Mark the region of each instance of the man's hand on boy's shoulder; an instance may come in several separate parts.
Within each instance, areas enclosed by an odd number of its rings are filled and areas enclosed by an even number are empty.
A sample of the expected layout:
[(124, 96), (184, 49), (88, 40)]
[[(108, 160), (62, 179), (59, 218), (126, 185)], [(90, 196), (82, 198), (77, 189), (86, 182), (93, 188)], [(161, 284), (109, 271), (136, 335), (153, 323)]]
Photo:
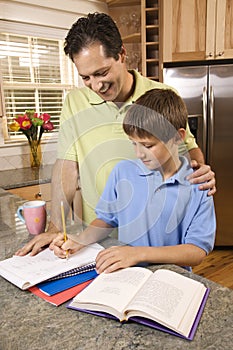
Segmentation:
[(216, 192), (216, 184), (215, 173), (212, 171), (210, 166), (205, 164), (199, 164), (197, 161), (193, 160), (191, 162), (191, 166), (194, 170), (194, 172), (186, 178), (192, 183), (195, 184), (201, 184), (199, 187), (200, 190), (208, 190), (209, 188), (208, 195), (210, 196), (215, 194)]

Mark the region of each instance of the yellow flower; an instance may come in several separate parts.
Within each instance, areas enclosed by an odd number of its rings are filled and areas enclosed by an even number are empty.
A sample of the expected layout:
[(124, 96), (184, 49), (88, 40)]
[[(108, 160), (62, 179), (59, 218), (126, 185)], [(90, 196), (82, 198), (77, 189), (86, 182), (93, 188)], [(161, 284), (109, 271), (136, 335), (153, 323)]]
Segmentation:
[(32, 124), (30, 120), (25, 120), (23, 121), (22, 122), (22, 126), (21, 127), (25, 129), (26, 129), (30, 128)]
[(19, 131), (20, 127), (20, 124), (19, 123), (15, 121), (16, 122), (11, 123), (9, 126), (10, 130), (13, 131)]

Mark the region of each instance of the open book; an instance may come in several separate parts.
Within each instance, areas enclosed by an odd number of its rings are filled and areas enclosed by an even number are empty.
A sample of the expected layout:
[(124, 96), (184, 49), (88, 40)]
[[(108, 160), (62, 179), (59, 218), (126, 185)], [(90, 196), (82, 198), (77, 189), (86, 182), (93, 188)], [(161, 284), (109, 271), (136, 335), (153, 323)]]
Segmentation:
[(91, 264), (92, 267), (98, 253), (104, 248), (100, 245), (95, 243), (83, 248), (75, 254), (70, 256), (69, 259), (61, 259), (55, 256), (53, 252), (48, 248), (34, 256), (30, 256), (30, 254), (23, 256), (16, 256), (0, 261), (0, 275), (18, 287), (24, 290), (41, 282), (63, 273), (71, 270), (77, 267), (83, 266)]
[(164, 269), (157, 270), (154, 273), (145, 268), (137, 267), (131, 267), (107, 274), (102, 273), (89, 285), (79, 294), (73, 299), (68, 308), (95, 314), (100, 316), (114, 318), (123, 321), (129, 320), (144, 324), (191, 340), (193, 337), (202, 313), (209, 291), (203, 284), (174, 272)]

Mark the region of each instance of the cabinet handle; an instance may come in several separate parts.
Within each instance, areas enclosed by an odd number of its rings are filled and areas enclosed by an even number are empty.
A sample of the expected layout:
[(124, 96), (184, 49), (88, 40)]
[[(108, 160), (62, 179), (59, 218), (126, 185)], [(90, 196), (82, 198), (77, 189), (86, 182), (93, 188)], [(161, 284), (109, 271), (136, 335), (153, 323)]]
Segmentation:
[(222, 56), (224, 55), (224, 51), (220, 52), (219, 53), (219, 54), (217, 55)]
[(208, 56), (208, 57), (212, 57), (213, 55), (211, 51)]
[(35, 194), (35, 198), (37, 199), (42, 197), (42, 193), (40, 192), (39, 192)]

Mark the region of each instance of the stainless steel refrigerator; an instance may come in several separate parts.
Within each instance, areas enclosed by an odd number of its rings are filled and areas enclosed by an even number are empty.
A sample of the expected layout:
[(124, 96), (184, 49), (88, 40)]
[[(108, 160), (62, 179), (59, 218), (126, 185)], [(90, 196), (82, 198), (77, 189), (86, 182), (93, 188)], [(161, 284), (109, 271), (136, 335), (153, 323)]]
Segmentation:
[(211, 165), (216, 174), (217, 186), (217, 192), (214, 196), (217, 220), (217, 227), (216, 246), (233, 246), (233, 62), (227, 62), (220, 64), (204, 64), (200, 62), (194, 66), (194, 64), (182, 66), (165, 65), (164, 72), (164, 82), (169, 85), (175, 87), (185, 101), (189, 115), (189, 123), (191, 130), (195, 136), (199, 145), (205, 156), (206, 163)]

